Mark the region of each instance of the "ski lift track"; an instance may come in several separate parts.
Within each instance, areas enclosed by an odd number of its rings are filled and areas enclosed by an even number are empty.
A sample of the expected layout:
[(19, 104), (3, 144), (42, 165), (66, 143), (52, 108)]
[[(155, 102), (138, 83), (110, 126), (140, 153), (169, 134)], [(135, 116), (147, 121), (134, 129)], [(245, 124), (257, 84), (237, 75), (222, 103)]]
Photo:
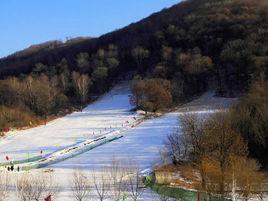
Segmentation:
[(135, 121), (131, 124), (124, 127), (122, 129), (110, 131), (108, 132), (104, 135), (95, 139), (85, 140), (75, 145), (73, 145), (57, 151), (51, 154), (47, 155), (43, 158), (40, 160), (28, 163), (18, 164), (16, 165), (22, 170), (28, 170), (26, 171), (33, 169), (43, 168), (48, 166), (74, 157), (84, 153), (95, 148), (119, 139), (125, 136), (122, 134), (127, 130), (135, 127), (142, 123), (147, 117), (141, 117)]

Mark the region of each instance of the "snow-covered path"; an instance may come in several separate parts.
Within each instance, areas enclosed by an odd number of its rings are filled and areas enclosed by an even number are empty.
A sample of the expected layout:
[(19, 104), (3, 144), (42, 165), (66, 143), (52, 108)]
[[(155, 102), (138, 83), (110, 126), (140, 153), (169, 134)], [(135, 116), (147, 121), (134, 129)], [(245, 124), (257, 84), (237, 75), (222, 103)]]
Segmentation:
[[(113, 90), (94, 103), (85, 108), (82, 112), (75, 112), (62, 118), (55, 120), (44, 126), (22, 131), (13, 131), (5, 138), (0, 140), (0, 161), (3, 161), (7, 154), (14, 159), (18, 159), (27, 157), (29, 152), (31, 156), (39, 154), (40, 150), (44, 150), (44, 154), (50, 154), (67, 147), (88, 139), (92, 139), (110, 130), (119, 129), (127, 120), (130, 124), (135, 121), (134, 116), (140, 118), (137, 114), (130, 111), (132, 107), (129, 102), (129, 98), (130, 92), (128, 83), (123, 83), (114, 88)], [(134, 161), (142, 169), (149, 168), (160, 162), (160, 156), (159, 151), (163, 146), (167, 135), (172, 133), (179, 125), (179, 116), (186, 110), (179, 110), (176, 112), (172, 112), (155, 119), (150, 119), (145, 121), (132, 129), (128, 129), (123, 132), (124, 137), (93, 149), (75, 157), (49, 166), (43, 169), (34, 170), (30, 173), (44, 172), (52, 169), (62, 190), (59, 196), (61, 201), (74, 201), (71, 189), (72, 175), (75, 169), (79, 168), (88, 172), (92, 170), (101, 170), (101, 168), (111, 165), (114, 158), (126, 162), (130, 160)], [(202, 114), (213, 113), (215, 110), (208, 110), (203, 105), (207, 103), (193, 103), (193, 111)], [(147, 189), (141, 200), (148, 201), (152, 201), (156, 200), (154, 194)], [(22, 174), (14, 172), (14, 178), (18, 174)]]
[(151, 119), (147, 120), (143, 123), (132, 129), (124, 132), (124, 137), (117, 140), (96, 148), (79, 156), (67, 160), (56, 164), (51, 166), (53, 168), (65, 169), (66, 168), (82, 168), (87, 169), (92, 168), (96, 169), (105, 166), (109, 166), (112, 162), (113, 158), (122, 161), (134, 160), (138, 164), (140, 168), (144, 169), (152, 166), (159, 161), (159, 151), (163, 144), (166, 137), (169, 133), (173, 131), (178, 124), (178, 113), (171, 113), (156, 119)]
[(75, 112), (62, 118), (57, 119), (45, 125), (30, 129), (21, 131), (15, 131), (8, 133), (8, 136), (3, 139), (0, 139), (0, 161), (4, 161), (7, 154), (12, 159), (28, 158), (28, 152), (30, 156), (40, 155), (39, 154), (42, 149), (44, 155), (49, 154), (66, 147), (78, 143), (87, 139), (97, 138), (95, 137), (102, 135), (110, 130), (121, 128), (126, 121), (133, 122), (134, 113), (130, 112), (131, 106), (129, 103), (129, 97), (130, 91), (127, 83), (123, 83), (115, 88), (105, 95), (99, 100), (85, 108), (82, 112)]
[[(55, 172), (64, 189), (68, 189), (69, 183), (71, 183), (71, 178), (70, 177), (75, 169), (81, 169), (89, 173), (92, 170), (102, 171), (103, 168), (111, 166), (114, 159), (122, 162), (128, 165), (130, 161), (138, 165), (141, 170), (148, 169), (160, 163), (161, 163), (160, 151), (164, 146), (164, 142), (167, 136), (179, 127), (179, 116), (183, 114), (180, 112), (173, 112), (164, 115), (158, 118), (146, 120), (143, 123), (132, 129), (124, 132), (124, 137), (84, 153), (78, 156), (47, 167), (46, 170), (53, 169)], [(147, 189), (141, 197), (141, 200), (148, 201), (155, 201), (157, 196), (154, 193)], [(61, 198), (65, 201), (71, 201), (72, 196), (70, 190), (63, 190), (61, 193)], [(193, 111), (201, 115), (207, 115), (213, 113), (215, 111)]]

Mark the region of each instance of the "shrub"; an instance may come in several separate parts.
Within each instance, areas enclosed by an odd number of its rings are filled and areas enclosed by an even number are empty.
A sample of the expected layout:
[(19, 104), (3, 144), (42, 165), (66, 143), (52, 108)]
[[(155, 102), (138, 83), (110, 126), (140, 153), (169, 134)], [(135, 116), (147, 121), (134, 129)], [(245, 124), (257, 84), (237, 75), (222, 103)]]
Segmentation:
[(21, 107), (12, 107), (0, 106), (0, 132), (7, 128), (13, 127), (16, 128), (22, 127), (29, 126), (40, 123), (41, 120), (36, 116), (28, 110)]

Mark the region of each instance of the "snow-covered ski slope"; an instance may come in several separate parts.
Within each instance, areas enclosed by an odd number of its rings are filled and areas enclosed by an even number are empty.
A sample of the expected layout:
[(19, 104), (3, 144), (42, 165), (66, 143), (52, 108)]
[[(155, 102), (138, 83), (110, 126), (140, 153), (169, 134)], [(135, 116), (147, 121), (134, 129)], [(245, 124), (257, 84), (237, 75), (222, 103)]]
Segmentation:
[(30, 129), (21, 131), (13, 131), (7, 134), (7, 137), (0, 139), (0, 161), (3, 162), (6, 156), (14, 160), (27, 158), (28, 157), (39, 155), (41, 150), (43, 151), (43, 155), (47, 155), (70, 146), (89, 139), (94, 139), (107, 133), (118, 129), (122, 129), (122, 126), (126, 126), (127, 122), (130, 124), (136, 120), (132, 117), (138, 117), (138, 115), (130, 111), (132, 107), (129, 102), (130, 89), (128, 83), (126, 82), (119, 85), (94, 103), (91, 104), (81, 112), (75, 112), (62, 118), (57, 119), (45, 125)]
[(57, 151), (51, 154), (47, 154), (46, 156), (41, 157), (41, 159), (35, 160), (32, 162), (28, 162), (26, 158), (26, 162), (20, 163), (18, 160), (17, 163), (12, 161), (12, 164), (17, 164), (16, 167), (21, 169), (22, 170), (27, 170), (47, 167), (48, 166), (65, 160), (77, 156), (93, 149), (121, 138), (124, 137), (124, 132), (140, 124), (144, 119), (144, 117), (140, 116), (141, 117), (133, 116), (134, 121), (130, 123), (129, 120), (128, 120), (119, 127), (117, 127), (112, 130), (107, 132), (105, 128), (105, 132), (100, 135), (102, 136), (92, 139), (88, 139), (76, 144)]
[(0, 162), (4, 162), (7, 155), (12, 160), (25, 159), (40, 155), (42, 149), (44, 158), (48, 158), (52, 155), (58, 157), (57, 161), (63, 161), (59, 158), (65, 159), (70, 158), (68, 154), (64, 154), (64, 151), (95, 139), (108, 133), (113, 132), (120, 133), (120, 138), (123, 132), (124, 137), (113, 142), (105, 144), (79, 156), (75, 153), (76, 157), (52, 166), (53, 167), (66, 167), (71, 168), (79, 166), (86, 167), (108, 166), (113, 158), (134, 159), (139, 161), (139, 166), (145, 168), (159, 162), (159, 152), (167, 135), (174, 131), (175, 127), (178, 126), (179, 117), (182, 113), (189, 112), (189, 107), (192, 112), (203, 113), (212, 113), (217, 109), (219, 104), (224, 105), (228, 107), (236, 99), (215, 98), (208, 92), (198, 99), (178, 109), (177, 111), (169, 113), (157, 119), (151, 119), (132, 129), (127, 129), (143, 117), (131, 111), (132, 107), (129, 102), (130, 91), (129, 82), (122, 82), (101, 98), (87, 107), (82, 112), (75, 112), (62, 118), (57, 119), (45, 125), (26, 130), (9, 132), (8, 135), (0, 140)]
[(180, 116), (189, 113), (195, 113), (205, 118), (209, 115), (226, 109), (228, 108), (238, 100), (238, 99), (214, 97), (212, 92), (207, 92), (197, 99), (180, 107), (175, 111), (166, 114), (158, 118), (149, 119), (137, 126), (124, 132), (124, 137), (117, 140), (96, 148), (74, 158), (69, 159), (53, 165), (50, 167), (58, 170), (71, 169), (75, 169), (79, 168), (84, 169), (100, 169), (111, 165), (114, 159), (127, 163), (131, 160), (138, 164), (141, 169), (145, 169), (150, 168), (161, 162), (159, 151), (163, 148), (166, 137), (180, 127)]
[[(185, 109), (186, 106), (173, 112), (164, 115), (158, 118), (150, 119), (146, 120), (138, 126), (124, 132), (124, 137), (84, 153), (78, 156), (52, 165), (45, 169), (52, 169), (55, 171), (56, 175), (60, 182), (60, 186), (64, 189), (61, 193), (61, 198), (65, 201), (72, 201), (72, 196), (69, 190), (71, 181), (71, 176), (74, 169), (82, 169), (89, 172), (93, 170), (103, 171), (103, 168), (111, 166), (115, 159), (128, 165), (129, 161), (133, 162), (138, 165), (141, 170), (146, 170), (162, 162), (159, 151), (164, 147), (164, 142), (166, 139), (167, 135), (171, 134), (176, 129), (180, 128), (180, 116), (188, 112), (192, 112), (205, 117), (216, 112), (220, 109), (226, 109), (237, 99), (232, 99), (216, 98), (211, 96), (211, 93), (207, 93), (198, 99), (202, 101), (194, 101), (191, 105), (191, 109)], [(155, 201), (157, 196), (149, 190), (147, 190), (141, 195), (141, 200), (148, 201)], [(210, 99), (213, 103), (206, 104), (207, 97), (212, 97)], [(221, 107), (217, 107), (220, 103)], [(228, 105), (224, 104), (228, 102)]]
[[(112, 164), (115, 159), (123, 163), (127, 164), (131, 161), (138, 165), (142, 170), (150, 168), (160, 163), (161, 163), (160, 151), (164, 146), (166, 137), (180, 127), (179, 120), (179, 116), (183, 114), (179, 112), (173, 112), (162, 116), (158, 118), (149, 119), (144, 122), (136, 127), (132, 129), (125, 131), (123, 137), (119, 139), (109, 143), (103, 145), (82, 154), (76, 157), (55, 164), (49, 167), (51, 168), (60, 169), (101, 169), (104, 167), (108, 167)], [(200, 115), (206, 116), (209, 114), (213, 113), (213, 111), (195, 111)]]
[(159, 151), (162, 146), (165, 139), (166, 135), (170, 133), (178, 125), (177, 113), (171, 113), (159, 118), (146, 120), (145, 122), (132, 129), (128, 130), (124, 132), (124, 137), (117, 140), (96, 148), (74, 158), (69, 159), (51, 166), (52, 168), (67, 169), (74, 169), (78, 168), (89, 169), (97, 169), (105, 167), (111, 165), (114, 159), (127, 163), (131, 160), (137, 163), (141, 169), (149, 168), (159, 161)]
[[(9, 133), (7, 137), (0, 139), (0, 161), (4, 161), (6, 154), (13, 159), (24, 159), (30, 152), (30, 157), (39, 154), (40, 150), (44, 151), (43, 155), (49, 158), (49, 154), (55, 154), (59, 153), (67, 147), (77, 145), (86, 140), (94, 139), (108, 132), (120, 129), (127, 121), (131, 124), (141, 117), (135, 113), (130, 111), (132, 107), (129, 103), (129, 96), (130, 94), (129, 83), (126, 82), (119, 85), (94, 103), (91, 104), (81, 112), (75, 112), (62, 118), (52, 121), (45, 126), (41, 126), (23, 131), (14, 131)], [(219, 103), (224, 106), (228, 103), (227, 107), (236, 99), (228, 99), (216, 98), (207, 93), (196, 101), (184, 106), (175, 111), (154, 119), (148, 119), (131, 129), (125, 129), (123, 133), (123, 137), (114, 141), (104, 144), (74, 157), (49, 166), (45, 168), (29, 171), (30, 174), (45, 172), (49, 169), (53, 169), (57, 180), (62, 191), (59, 196), (60, 200), (65, 201), (74, 201), (71, 189), (73, 170), (80, 168), (88, 172), (92, 170), (101, 171), (103, 167), (110, 166), (115, 158), (127, 163), (130, 160), (134, 161), (142, 169), (150, 168), (161, 161), (159, 151), (163, 146), (167, 135), (171, 133), (180, 126), (180, 122), (179, 117), (186, 112), (195, 112), (201, 115), (207, 115), (216, 111)], [(146, 190), (141, 200), (148, 201), (152, 201), (156, 200), (155, 196), (150, 190)], [(23, 172), (14, 172), (14, 178)], [(210, 100), (209, 104), (206, 100)]]

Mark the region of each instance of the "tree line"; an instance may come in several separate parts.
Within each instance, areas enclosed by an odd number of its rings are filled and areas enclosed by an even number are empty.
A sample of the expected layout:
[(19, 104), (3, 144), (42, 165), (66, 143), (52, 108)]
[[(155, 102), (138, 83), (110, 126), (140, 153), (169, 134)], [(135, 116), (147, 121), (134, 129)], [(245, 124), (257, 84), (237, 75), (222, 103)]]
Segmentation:
[(237, 0), (228, 1), (216, 0), (188, 0), (153, 15), (137, 23), (132, 24), (124, 28), (94, 39), (58, 49), (44, 50), (28, 56), (2, 59), (0, 63), (0, 76), (4, 78), (9, 75), (31, 74), (35, 71), (37, 63), (45, 65), (39, 67), (45, 71), (53, 72), (60, 61), (65, 60), (68, 64), (69, 71), (74, 71), (89, 75), (93, 84), (92, 90), (103, 91), (111, 81), (121, 77), (123, 73), (134, 71), (142, 79), (162, 79), (171, 84), (168, 91), (171, 95), (173, 104), (186, 101), (212, 87), (216, 89), (219, 95), (228, 96), (234, 96), (248, 91), (253, 83), (267, 80), (267, 66), (268, 62), (267, 53), (267, 5), (264, 0), (257, 1), (247, 0), (243, 1)]
[[(81, 109), (86, 104), (93, 99), (92, 97), (102, 93), (110, 88), (109, 82), (119, 63), (117, 52), (117, 47), (113, 45), (109, 45), (106, 49), (99, 49), (95, 54), (90, 57), (88, 53), (79, 53), (76, 57), (76, 61), (79, 71), (71, 71), (67, 59), (62, 59), (56, 66), (47, 66), (42, 63), (37, 63), (32, 72), (28, 75), (21, 75), (18, 77), (9, 77), (0, 81), (0, 129), (2, 130), (9, 127), (20, 127), (38, 123), (42, 120), (46, 121), (48, 117), (52, 115), (56, 116), (61, 112), (74, 106)], [(16, 114), (15, 110), (20, 111), (20, 117)]]
[[(101, 59), (102, 51), (112, 43), (118, 47), (118, 57), (120, 61), (117, 70), (113, 71), (114, 77), (121, 76), (125, 72), (135, 70), (143, 77), (151, 77), (168, 79), (171, 83), (180, 93), (174, 95), (174, 101), (185, 99), (202, 92), (213, 84), (220, 95), (233, 96), (239, 93), (247, 91), (253, 81), (265, 80), (267, 76), (267, 6), (266, 0), (234, 0), (230, 1), (216, 0), (188, 0), (180, 3), (124, 28), (91, 40), (78, 43), (71, 46), (50, 50), (45, 49), (37, 53), (22, 57), (8, 57), (0, 61), (0, 76), (17, 75), (23, 73), (27, 74), (31, 73), (36, 63), (41, 62), (48, 66), (54, 66), (64, 57), (72, 70), (79, 71), (76, 60), (79, 53), (86, 53), (90, 58), (98, 52)], [(96, 71), (105, 74), (107, 69), (101, 67), (114, 66), (119, 62), (109, 58), (104, 63), (95, 60), (90, 63), (98, 63), (99, 67)]]

